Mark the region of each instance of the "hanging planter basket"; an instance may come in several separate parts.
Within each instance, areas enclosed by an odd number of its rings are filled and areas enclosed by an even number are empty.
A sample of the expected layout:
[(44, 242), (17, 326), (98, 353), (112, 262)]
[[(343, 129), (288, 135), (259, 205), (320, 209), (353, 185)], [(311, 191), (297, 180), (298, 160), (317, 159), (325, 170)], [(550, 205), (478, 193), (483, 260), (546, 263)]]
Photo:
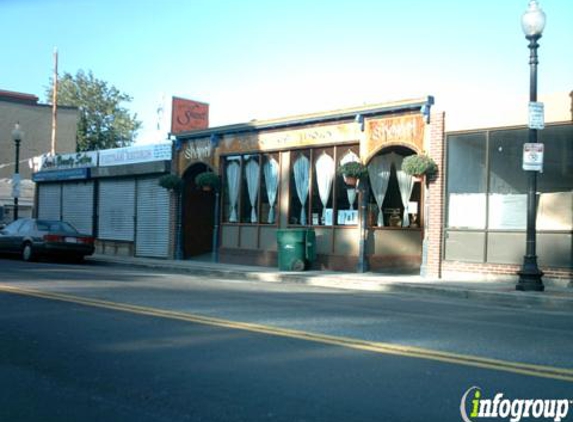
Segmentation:
[(174, 174), (168, 174), (163, 176), (159, 178), (158, 184), (165, 189), (171, 191), (178, 192), (182, 189), (183, 185), (183, 180), (178, 176)]
[(344, 183), (348, 186), (355, 187), (360, 179), (367, 177), (368, 174), (367, 169), (364, 165), (359, 162), (352, 161), (339, 166), (337, 170), (337, 173), (343, 176)]
[(358, 183), (358, 179), (356, 176), (352, 176), (346, 175), (343, 174), (343, 179), (345, 184), (350, 187), (356, 187), (357, 183)]
[(201, 189), (206, 192), (211, 191), (218, 188), (220, 183), (218, 175), (212, 172), (204, 172), (197, 175), (195, 179), (195, 184)]
[(438, 171), (438, 167), (432, 158), (425, 154), (416, 154), (405, 157), (402, 163), (402, 170), (407, 174), (411, 175), (415, 178), (418, 178), (419, 181), (423, 181), (425, 177), (434, 175)]

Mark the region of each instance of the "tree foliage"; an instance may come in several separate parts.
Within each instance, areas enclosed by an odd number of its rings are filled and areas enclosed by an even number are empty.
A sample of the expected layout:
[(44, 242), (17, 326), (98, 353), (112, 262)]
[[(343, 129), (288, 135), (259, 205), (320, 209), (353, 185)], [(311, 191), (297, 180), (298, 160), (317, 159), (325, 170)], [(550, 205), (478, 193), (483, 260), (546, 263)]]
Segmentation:
[[(141, 126), (141, 122), (137, 120), (137, 114), (130, 115), (128, 108), (122, 107), (122, 103), (131, 101), (132, 97), (119, 91), (116, 87), (94, 77), (91, 71), (86, 73), (80, 69), (74, 76), (67, 72), (58, 79), (58, 93), (57, 104), (63, 106), (73, 106), (79, 108), (80, 116), (78, 124), (76, 150), (85, 151), (130, 146), (134, 141), (137, 131)], [(48, 102), (52, 102), (53, 80), (46, 92)]]

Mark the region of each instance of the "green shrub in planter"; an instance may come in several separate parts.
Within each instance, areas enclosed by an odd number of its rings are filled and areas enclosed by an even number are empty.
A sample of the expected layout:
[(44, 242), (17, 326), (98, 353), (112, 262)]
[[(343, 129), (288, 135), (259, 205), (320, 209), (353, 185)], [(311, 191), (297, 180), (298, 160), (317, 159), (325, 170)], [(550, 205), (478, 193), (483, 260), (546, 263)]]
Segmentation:
[(358, 179), (366, 177), (368, 174), (367, 168), (362, 164), (360, 162), (356, 162), (352, 161), (353, 162), (348, 162), (338, 167), (337, 172), (340, 175), (358, 178)]
[(347, 186), (355, 187), (360, 179), (367, 177), (368, 173), (367, 169), (364, 165), (359, 162), (348, 162), (338, 167), (337, 173), (343, 176), (344, 181)]
[(195, 183), (198, 187), (205, 188), (218, 189), (220, 183), (219, 176), (213, 172), (204, 172), (197, 175), (195, 179)]
[(430, 157), (425, 154), (418, 154), (405, 157), (402, 163), (402, 170), (407, 174), (414, 176), (430, 176), (434, 174), (438, 171), (438, 167), (434, 160)]
[(159, 185), (164, 188), (168, 190), (177, 192), (182, 188), (183, 184), (183, 183), (182, 179), (178, 176), (174, 174), (167, 174), (159, 178)]

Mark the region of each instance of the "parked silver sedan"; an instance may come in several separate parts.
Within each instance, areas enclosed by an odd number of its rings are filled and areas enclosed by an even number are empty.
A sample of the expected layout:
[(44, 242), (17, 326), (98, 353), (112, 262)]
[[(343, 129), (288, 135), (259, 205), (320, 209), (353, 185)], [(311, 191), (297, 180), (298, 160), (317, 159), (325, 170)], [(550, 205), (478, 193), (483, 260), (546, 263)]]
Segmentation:
[(41, 256), (58, 256), (68, 258), (80, 262), (86, 256), (94, 253), (94, 237), (87, 235), (81, 234), (69, 223), (60, 221), (25, 218), (12, 222), (0, 231), (0, 253), (18, 254), (26, 261), (31, 261)]

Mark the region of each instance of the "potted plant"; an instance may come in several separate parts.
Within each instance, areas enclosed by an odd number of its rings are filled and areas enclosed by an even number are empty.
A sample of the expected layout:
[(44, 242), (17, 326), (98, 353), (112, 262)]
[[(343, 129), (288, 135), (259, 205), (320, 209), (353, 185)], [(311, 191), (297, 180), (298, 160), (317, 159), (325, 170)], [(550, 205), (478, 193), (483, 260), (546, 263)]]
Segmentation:
[(218, 189), (220, 183), (218, 175), (213, 172), (204, 172), (197, 175), (195, 179), (195, 184), (201, 188), (205, 191), (209, 191), (213, 189)]
[(338, 174), (342, 175), (345, 183), (350, 186), (356, 186), (358, 180), (366, 177), (368, 174), (367, 168), (361, 163), (356, 161), (350, 161), (352, 162), (347, 162), (339, 166), (337, 170)]
[(404, 158), (401, 169), (407, 174), (411, 175), (421, 180), (424, 176), (430, 176), (434, 174), (438, 171), (438, 167), (432, 158), (425, 154), (414, 154), (416, 155), (411, 155)]
[(164, 188), (168, 190), (177, 192), (183, 187), (183, 183), (182, 179), (178, 176), (174, 174), (167, 174), (159, 178), (159, 185)]

